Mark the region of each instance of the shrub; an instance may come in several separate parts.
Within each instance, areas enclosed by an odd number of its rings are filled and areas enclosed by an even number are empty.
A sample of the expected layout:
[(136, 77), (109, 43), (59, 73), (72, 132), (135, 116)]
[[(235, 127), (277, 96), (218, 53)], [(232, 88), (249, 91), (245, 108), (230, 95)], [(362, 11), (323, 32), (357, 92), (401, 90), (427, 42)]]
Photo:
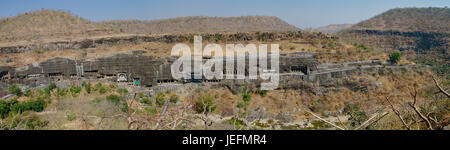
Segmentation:
[(243, 101), (247, 104), (250, 102), (251, 98), (251, 94), (249, 93), (242, 93), (242, 97)]
[(34, 116), (32, 117), (31, 118), (26, 120), (26, 126), (28, 129), (32, 129), (32, 130), (36, 129), (40, 129), (48, 125), (49, 121), (41, 121), (38, 117)]
[(161, 106), (164, 105), (166, 100), (165, 99), (165, 94), (163, 93), (158, 93), (156, 97), (156, 101), (155, 102), (157, 106)]
[(24, 96), (30, 97), (32, 93), (30, 89), (28, 88), (26, 88), (24, 94)]
[(13, 85), (9, 87), (9, 91), (10, 93), (15, 95), (20, 96), (22, 95), (22, 92), (20, 88), (15, 85)]
[(72, 121), (76, 119), (76, 114), (71, 112), (68, 112), (66, 115), (66, 117), (68, 121)]
[(360, 44), (354, 43), (354, 45), (357, 49), (371, 51), (375, 50), (371, 47), (366, 46), (362, 44), (358, 45)]
[(238, 108), (244, 108), (245, 106), (246, 105), (242, 102), (238, 102), (237, 105)]
[(117, 92), (121, 95), (123, 96), (128, 94), (128, 90), (124, 88), (121, 88), (117, 89)]
[(157, 109), (153, 107), (146, 107), (143, 109), (151, 115), (157, 114)]
[(64, 97), (67, 95), (68, 90), (64, 88), (57, 88), (56, 93), (57, 98)]
[(398, 52), (393, 52), (395, 53), (391, 53), (389, 56), (389, 60), (394, 63), (398, 63), (401, 59), (401, 54)]
[(51, 92), (52, 90), (57, 88), (57, 87), (55, 83), (51, 83), (48, 87)]
[(138, 96), (140, 98), (144, 98), (146, 96), (142, 93), (139, 93)]
[(98, 89), (101, 87), (102, 87), (102, 83), (100, 82), (97, 83), (95, 88)]
[(95, 104), (101, 103), (100, 102), (103, 100), (99, 98), (95, 98), (95, 99), (91, 101)]
[(115, 89), (117, 86), (114, 84), (110, 84), (109, 87), (111, 89)]
[(216, 43), (217, 42), (222, 40), (222, 37), (220, 35), (216, 35), (215, 38)]
[(258, 33), (257, 40), (260, 41), (264, 41), (265, 40), (267, 35), (265, 34), (267, 33), (261, 33), (263, 34)]
[(71, 86), (69, 90), (72, 94), (74, 97), (78, 95), (76, 94), (79, 94), (81, 92), (82, 88), (83, 87)]
[(142, 98), (141, 102), (145, 104), (152, 105), (152, 103), (149, 97), (145, 97), (143, 98)]
[(119, 104), (120, 100), (120, 97), (117, 95), (112, 94), (108, 96), (107, 95), (106, 99), (111, 102), (117, 104)]
[(90, 94), (91, 92), (91, 84), (92, 83), (88, 82), (84, 84), (83, 84), (85, 88), (86, 92)]
[(267, 95), (268, 91), (269, 90), (262, 90), (258, 88), (255, 93), (256, 93), (264, 97), (265, 96)]
[(36, 91), (39, 95), (40, 96), (44, 95), (44, 91), (40, 90), (42, 89), (37, 89)]
[(261, 92), (261, 96), (266, 96), (268, 92), (268, 90), (262, 90)]
[[(128, 113), (128, 104), (125, 102), (122, 103), (121, 111), (126, 113), (127, 111)], [(131, 108), (130, 107), (130, 112), (134, 112), (135, 111)]]
[(102, 87), (99, 88), (99, 93), (102, 94), (106, 93), (106, 88), (102, 86)]
[(357, 105), (351, 104), (349, 104), (344, 108), (343, 113), (350, 116), (348, 120), (349, 120), (350, 124), (350, 126), (355, 127), (361, 125), (364, 121), (368, 119), (368, 117), (364, 111), (360, 110), (360, 109)]
[(12, 110), (17, 113), (20, 114), (26, 111), (33, 110), (31, 111), (39, 112), (43, 111), (46, 105), (46, 103), (42, 98), (38, 98), (38, 99), (25, 102), (22, 102), (16, 103), (13, 105), (12, 106)]
[(0, 101), (0, 117), (3, 118), (7, 117), (8, 116), (10, 111), (11, 111), (10, 106), (10, 104), (9, 103), (4, 101)]
[(177, 95), (172, 95), (170, 98), (170, 102), (173, 103), (177, 103), (179, 99), (179, 96)]
[(225, 120), (224, 123), (231, 124), (236, 126), (236, 128), (240, 128), (245, 125), (244, 121), (234, 117), (228, 120)]
[(51, 95), (51, 91), (48, 87), (44, 89), (44, 94), (46, 94), (49, 98)]
[(102, 87), (103, 87), (101, 82), (98, 82), (94, 87), (94, 89), (92, 90), (96, 91), (100, 89)]
[(214, 111), (216, 108), (213, 96), (209, 95), (204, 95), (199, 97), (195, 105), (196, 106), (195, 109), (198, 113), (205, 113), (207, 114)]

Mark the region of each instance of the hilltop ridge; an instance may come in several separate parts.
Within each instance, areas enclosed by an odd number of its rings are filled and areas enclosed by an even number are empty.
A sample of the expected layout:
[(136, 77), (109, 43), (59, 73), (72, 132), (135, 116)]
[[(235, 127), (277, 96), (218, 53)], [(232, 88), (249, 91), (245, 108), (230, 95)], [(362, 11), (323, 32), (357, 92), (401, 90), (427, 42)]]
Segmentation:
[(85, 19), (74, 15), (68, 12), (63, 11), (59, 10), (49, 10), (44, 9), (20, 14), (16, 16), (5, 18), (0, 19), (0, 41), (34, 40), (38, 39), (71, 36), (82, 36), (101, 35), (115, 33), (115, 31), (111, 28)]
[(276, 17), (272, 16), (251, 16), (229, 17), (217, 17), (195, 16), (190, 16), (188, 17), (182, 17), (147, 21), (133, 20), (126, 20), (106, 21), (102, 22), (103, 24), (110, 25), (115, 28), (123, 31), (127, 33), (139, 34), (143, 33), (147, 34), (149, 33), (153, 34), (170, 33), (198, 33), (221, 32), (238, 32), (269, 31), (297, 31), (301, 29), (295, 27)]
[(428, 8), (398, 8), (392, 9), (374, 17), (370, 19), (361, 22), (355, 25), (350, 28), (352, 30), (377, 30), (384, 31), (391, 30), (403, 32), (421, 31), (424, 32), (450, 32), (450, 8), (440, 8), (430, 7)]
[(184, 17), (145, 21), (137, 20), (116, 20), (97, 22), (91, 21), (62, 10), (49, 10), (44, 9), (20, 14), (19, 15), (0, 19), (0, 42), (36, 41), (40, 41), (50, 39), (65, 39), (86, 38), (95, 36), (99, 36), (123, 34), (160, 34), (183, 33), (201, 33), (234, 32), (272, 32), (295, 31), (299, 31), (300, 29), (287, 23), (279, 18), (272, 16), (251, 16), (229, 17), (208, 17), (202, 16)]

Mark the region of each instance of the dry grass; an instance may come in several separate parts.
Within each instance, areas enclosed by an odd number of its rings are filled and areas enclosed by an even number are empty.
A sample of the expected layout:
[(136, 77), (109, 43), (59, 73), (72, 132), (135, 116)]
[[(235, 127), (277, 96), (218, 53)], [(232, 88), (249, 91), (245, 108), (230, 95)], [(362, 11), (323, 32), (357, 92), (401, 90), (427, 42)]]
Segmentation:
[[(107, 93), (101, 94), (93, 90), (90, 94), (86, 92), (85, 88), (83, 88), (81, 93), (76, 96), (71, 95), (69, 92), (67, 96), (57, 98), (55, 90), (54, 90), (51, 97), (52, 101), (46, 108), (44, 112), (36, 113), (43, 120), (49, 121), (49, 123), (46, 127), (46, 129), (56, 129), (89, 130), (94, 129), (98, 130), (111, 129), (117, 129), (122, 130), (126, 129), (127, 123), (126, 119), (120, 109), (120, 105), (115, 104), (105, 99), (105, 97), (111, 94), (120, 95), (116, 91), (116, 89), (109, 89), (109, 84), (103, 82), (103, 86), (108, 88)], [(92, 89), (98, 83), (92, 82)]]
[(45, 9), (36, 11), (20, 14), (16, 16), (7, 18), (2, 18), (0, 21), (0, 41), (5, 42), (12, 42), (24, 40), (29, 41), (42, 40), (46, 38), (62, 38), (66, 37), (104, 35), (106, 34), (117, 33), (115, 30), (110, 27), (94, 23), (79, 17), (73, 15), (64, 11), (50, 10), (43, 10)]
[(272, 16), (252, 16), (230, 17), (213, 17), (196, 16), (192, 17), (185, 17), (148, 21), (130, 20), (108, 21), (102, 22), (101, 24), (109, 25), (126, 33), (141, 34), (150, 34), (173, 33), (200, 33), (223, 32), (245, 32), (268, 31), (297, 31), (300, 29), (291, 25), (276, 17)]
[(450, 14), (450, 8), (398, 8), (396, 9), (392, 9), (388, 11), (374, 17), (370, 19), (357, 24), (350, 29), (357, 29), (380, 30), (384, 31), (387, 30), (392, 30), (406, 32), (416, 31), (431, 32), (450, 32), (450, 20), (449, 22)]
[[(409, 93), (412, 87), (416, 87), (421, 90), (420, 98), (427, 100), (421, 102), (419, 106), (436, 100), (430, 99), (430, 95), (426, 93), (429, 88), (434, 86), (429, 76), (431, 73), (424, 70), (411, 71), (403, 70), (399, 70), (394, 72), (387, 72), (378, 74), (366, 75), (352, 76), (334, 81), (339, 86), (333, 87), (321, 87), (322, 94), (309, 93), (304, 90), (278, 90), (268, 91), (267, 95), (263, 96), (256, 93), (252, 93), (251, 100), (246, 109), (236, 107), (238, 103), (243, 101), (241, 94), (234, 95), (228, 89), (220, 88), (182, 89), (165, 93), (165, 99), (169, 100), (170, 96), (175, 95), (180, 97), (178, 106), (183, 105), (194, 105), (198, 98), (202, 95), (209, 95), (213, 97), (217, 108), (213, 113), (211, 117), (220, 125), (221, 117), (215, 119), (215, 116), (238, 116), (244, 112), (248, 115), (252, 115), (254, 111), (258, 109), (263, 110), (263, 114), (269, 116), (276, 116), (281, 112), (285, 113), (288, 112), (293, 120), (289, 123), (303, 122), (314, 119), (303, 110), (310, 110), (320, 115), (330, 114), (330, 118), (351, 104), (356, 105), (370, 116), (373, 112), (384, 108), (385, 112), (389, 110), (386, 103), (383, 99), (386, 96), (390, 96), (393, 102), (400, 108), (403, 104), (412, 101)], [(83, 89), (79, 95), (74, 97), (70, 95), (58, 99), (55, 92), (52, 93), (52, 101), (47, 107), (44, 112), (36, 113), (32, 113), (44, 121), (49, 121), (49, 124), (43, 129), (127, 129), (127, 121), (124, 113), (120, 111), (120, 106), (107, 101), (104, 97), (110, 94), (115, 94), (120, 95), (114, 89), (110, 89), (106, 94), (100, 94), (94, 90), (90, 95)], [(371, 128), (373, 129), (400, 129), (402, 128), (395, 116), (389, 115)], [(136, 103), (132, 109), (136, 109), (139, 115), (144, 115), (148, 113), (147, 108), (156, 108), (157, 111), (161, 111), (162, 107), (157, 107), (154, 100), (155, 95), (151, 97), (152, 104), (148, 105), (141, 103)], [(185, 128), (189, 129), (202, 129), (201, 124), (195, 123)], [(193, 111), (188, 111), (186, 115), (193, 117), (191, 121), (198, 122)], [(26, 101), (27, 97), (22, 97), (21, 101)], [(107, 83), (103, 83), (104, 87), (109, 87)], [(431, 95), (436, 94), (431, 91)], [(448, 101), (443, 104), (448, 105)], [(443, 97), (437, 97), (439, 100)], [(93, 86), (97, 83), (92, 83)]]
[[(0, 65), (20, 67), (29, 64), (42, 62), (55, 57), (64, 57), (72, 59), (86, 59), (103, 57), (107, 56), (111, 56), (118, 53), (130, 53), (134, 50), (145, 50), (144, 56), (151, 56), (156, 58), (169, 57), (171, 53), (171, 50), (175, 43), (152, 42), (140, 42), (136, 44), (132, 43), (127, 43), (107, 45), (100, 45), (95, 48), (72, 50), (44, 50), (30, 51), (22, 53), (16, 53), (5, 55), (0, 55), (0, 60), (12, 60), (10, 61), (4, 61), (0, 62)], [(371, 60), (376, 59), (383, 60), (387, 60), (388, 58), (387, 54), (377, 50), (361, 50), (352, 45), (345, 44), (339, 41), (335, 41), (333, 47), (324, 47), (322, 44), (312, 44), (315, 42), (305, 42), (303, 41), (318, 40), (320, 39), (301, 39), (294, 41), (285, 40), (268, 43), (255, 40), (242, 42), (217, 42), (222, 48), (222, 50), (225, 54), (225, 44), (249, 44), (249, 43), (257, 45), (262, 44), (279, 44), (280, 52), (284, 53), (301, 52), (316, 52), (316, 58), (321, 62), (343, 62), (350, 61)], [(185, 42), (191, 49), (193, 52), (193, 43)], [(202, 43), (204, 48), (209, 42), (205, 42)], [(318, 43), (327, 43), (325, 42), (315, 41)], [(329, 44), (324, 45), (328, 46)]]

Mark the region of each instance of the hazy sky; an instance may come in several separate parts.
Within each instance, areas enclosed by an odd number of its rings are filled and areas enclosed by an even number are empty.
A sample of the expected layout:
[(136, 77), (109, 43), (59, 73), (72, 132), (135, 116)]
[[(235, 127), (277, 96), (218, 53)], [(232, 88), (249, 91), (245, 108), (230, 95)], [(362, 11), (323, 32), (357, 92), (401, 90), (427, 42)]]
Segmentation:
[(355, 23), (367, 19), (392, 8), (415, 7), (446, 7), (450, 6), (450, 0), (307, 0), (209, 0), (0, 0), (0, 17), (14, 16), (20, 13), (42, 9), (57, 9), (70, 11), (72, 13), (90, 20), (95, 21), (122, 19), (133, 19), (148, 20), (186, 16), (217, 16), (222, 17), (252, 15), (261, 15), (276, 16), (286, 21), (291, 24), (301, 28), (324, 26), (330, 24)]

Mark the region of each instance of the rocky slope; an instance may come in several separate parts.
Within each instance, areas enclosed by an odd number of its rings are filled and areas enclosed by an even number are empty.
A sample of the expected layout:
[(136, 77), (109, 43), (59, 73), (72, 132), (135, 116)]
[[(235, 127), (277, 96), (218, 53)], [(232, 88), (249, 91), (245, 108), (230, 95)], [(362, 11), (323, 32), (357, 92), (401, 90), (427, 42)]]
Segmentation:
[(316, 31), (326, 33), (333, 34), (341, 31), (345, 29), (349, 28), (354, 24), (331, 24), (331, 25), (320, 27), (313, 30)]
[(64, 11), (54, 10), (47, 10), (43, 9), (37, 11), (20, 14), (16, 16), (5, 18), (0, 19), (0, 41), (8, 41), (13, 42), (23, 40), (29, 41), (42, 39), (49, 38), (66, 37), (73, 36), (83, 36), (102, 35), (106, 34), (115, 33), (115, 31), (110, 27), (95, 23), (74, 15), (70, 13)]
[(448, 65), (450, 61), (450, 51), (449, 47), (450, 41), (450, 8), (399, 8), (397, 9), (393, 9), (365, 21), (359, 23), (346, 30), (339, 32), (339, 35), (349, 42), (357, 44), (362, 44), (386, 51), (401, 51), (405, 54), (410, 53), (415, 54), (410, 57), (418, 62), (423, 62), (427, 64), (431, 62), (441, 64)]
[(240, 32), (263, 31), (297, 31), (301, 29), (295, 27), (276, 17), (272, 16), (252, 16), (230, 17), (215, 17), (195, 16), (190, 17), (185, 17), (166, 19), (148, 21), (130, 20), (106, 21), (102, 24), (110, 25), (124, 32), (129, 33), (149, 33), (153, 34), (170, 33), (193, 33), (228, 32)]

